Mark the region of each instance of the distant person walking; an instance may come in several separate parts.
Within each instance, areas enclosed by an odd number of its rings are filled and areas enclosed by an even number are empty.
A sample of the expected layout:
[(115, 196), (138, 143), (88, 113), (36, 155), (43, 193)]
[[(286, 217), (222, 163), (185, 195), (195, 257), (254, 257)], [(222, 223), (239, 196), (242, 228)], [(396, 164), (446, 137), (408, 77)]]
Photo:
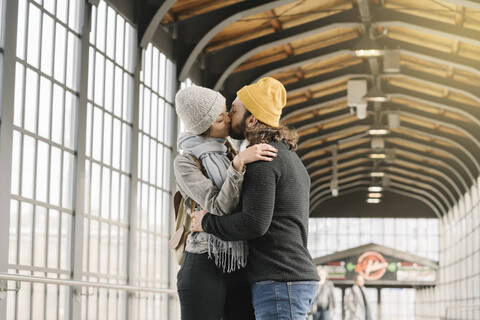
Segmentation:
[(336, 311), (336, 307), (334, 293), (334, 287), (332, 282), (327, 279), (327, 271), (321, 267), (317, 267), (318, 273), (320, 278), (319, 287), (315, 301), (310, 312), (312, 320), (331, 320), (335, 315)]
[(368, 301), (366, 297), (366, 290), (364, 286), (364, 278), (360, 275), (355, 275), (355, 283), (349, 291), (346, 297), (346, 306), (347, 315), (346, 320), (372, 320), (371, 311)]

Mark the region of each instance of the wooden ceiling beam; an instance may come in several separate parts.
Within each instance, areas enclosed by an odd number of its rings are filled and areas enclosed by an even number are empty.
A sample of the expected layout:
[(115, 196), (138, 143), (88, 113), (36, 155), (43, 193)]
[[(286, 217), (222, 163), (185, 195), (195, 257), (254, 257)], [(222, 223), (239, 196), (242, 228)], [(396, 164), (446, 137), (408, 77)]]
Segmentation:
[(465, 18), (465, 7), (461, 6), (456, 6), (455, 24), (459, 26), (463, 26)]
[(452, 79), (455, 73), (455, 71), (454, 67), (450, 66), (448, 67), (447, 76), (448, 78)]
[(460, 47), (460, 42), (457, 40), (453, 40), (452, 44), (451, 53), (455, 55), (458, 54)]
[(270, 23), (275, 30), (275, 32), (282, 30), (283, 30), (283, 27), (278, 17), (275, 13), (273, 9), (269, 11), (269, 13), (271, 17)]
[(305, 91), (305, 95), (307, 99), (311, 99), (312, 97), (312, 93), (310, 89), (309, 89)]
[(235, 2), (231, 0), (229, 1), (213, 1), (201, 3), (198, 3), (198, 1), (195, 1), (183, 7), (178, 6), (174, 6), (174, 10), (178, 11), (177, 15), (179, 19), (184, 20), (206, 12), (211, 11), (230, 5)]
[(295, 52), (294, 53), (294, 49), (292, 45), (290, 44), (292, 43), (288, 43), (283, 46), (283, 50), (286, 52), (287, 56), (293, 56)]
[(167, 24), (173, 23), (177, 20), (176, 19), (174, 15), (171, 11), (168, 11), (164, 16), (162, 22), (162, 23)]
[(450, 90), (448, 89), (444, 89), (443, 92), (442, 97), (444, 98), (448, 98), (450, 94)]
[(295, 77), (296, 76), (298, 80), (300, 80), (304, 79), (305, 75), (302, 69), (300, 68), (302, 67), (298, 67), (295, 73)]

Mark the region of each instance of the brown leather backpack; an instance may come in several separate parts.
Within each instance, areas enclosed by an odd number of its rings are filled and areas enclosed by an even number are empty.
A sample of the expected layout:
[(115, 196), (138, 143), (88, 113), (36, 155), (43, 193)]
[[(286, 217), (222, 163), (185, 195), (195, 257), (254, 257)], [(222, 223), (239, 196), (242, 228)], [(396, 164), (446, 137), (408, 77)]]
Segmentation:
[[(175, 230), (169, 241), (169, 246), (172, 250), (177, 261), (179, 265), (183, 262), (184, 255), (187, 238), (191, 231), (190, 232), (191, 223), (192, 219), (188, 213), (187, 207), (185, 205), (185, 200), (180, 192), (181, 191), (177, 191), (174, 196), (173, 200), (174, 204)], [(193, 159), (196, 165), (202, 172), (206, 176), (205, 170), (200, 160), (193, 155), (189, 154), (189, 156)], [(197, 203), (191, 199), (190, 208), (190, 212), (194, 212)]]

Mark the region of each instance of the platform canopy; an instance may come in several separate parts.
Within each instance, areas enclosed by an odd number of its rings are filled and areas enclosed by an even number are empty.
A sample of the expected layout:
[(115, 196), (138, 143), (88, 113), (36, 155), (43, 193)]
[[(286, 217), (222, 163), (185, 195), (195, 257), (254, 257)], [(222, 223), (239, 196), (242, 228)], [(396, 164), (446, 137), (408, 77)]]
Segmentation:
[(406, 252), (397, 250), (373, 243), (369, 244), (334, 253), (326, 256), (320, 257), (314, 259), (315, 264), (324, 268), (328, 273), (328, 279), (332, 281), (336, 287), (345, 287), (353, 285), (353, 281), (356, 274), (363, 275), (367, 287), (386, 288), (401, 288), (424, 287), (435, 286), (436, 282), (438, 262)]

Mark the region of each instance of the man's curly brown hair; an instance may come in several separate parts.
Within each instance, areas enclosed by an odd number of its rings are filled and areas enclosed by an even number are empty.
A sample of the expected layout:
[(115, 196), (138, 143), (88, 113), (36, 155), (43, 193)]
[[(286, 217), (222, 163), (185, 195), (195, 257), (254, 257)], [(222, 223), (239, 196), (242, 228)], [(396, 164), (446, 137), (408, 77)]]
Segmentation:
[[(265, 143), (283, 141), (289, 145), (290, 150), (294, 151), (297, 149), (298, 135), (295, 129), (289, 128), (285, 126), (273, 127), (266, 124), (262, 122), (257, 119), (257, 123), (252, 127), (245, 126), (245, 137), (251, 146), (252, 145), (261, 143)], [(244, 123), (251, 114), (247, 109), (243, 119)]]

